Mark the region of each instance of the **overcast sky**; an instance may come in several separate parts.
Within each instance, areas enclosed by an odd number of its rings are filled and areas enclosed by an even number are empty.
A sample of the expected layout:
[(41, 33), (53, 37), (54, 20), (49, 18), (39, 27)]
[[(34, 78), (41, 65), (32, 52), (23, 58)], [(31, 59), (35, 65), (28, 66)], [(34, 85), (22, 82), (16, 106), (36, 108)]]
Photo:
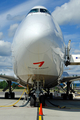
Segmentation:
[[(78, 54), (80, 54), (80, 0), (4, 0), (6, 1), (0, 0), (0, 73), (11, 75), (13, 75), (12, 64), (11, 50), (11, 46), (13, 38), (14, 35), (17, 28), (20, 23), (24, 18), (27, 14), (31, 8), (37, 5), (42, 5), (46, 7), (52, 14), (52, 15), (58, 23), (60, 26), (65, 40), (66, 46), (68, 43), (69, 39), (71, 39), (71, 53)], [(80, 66), (73, 66), (68, 68), (72, 69), (67, 71), (71, 74), (80, 74)]]

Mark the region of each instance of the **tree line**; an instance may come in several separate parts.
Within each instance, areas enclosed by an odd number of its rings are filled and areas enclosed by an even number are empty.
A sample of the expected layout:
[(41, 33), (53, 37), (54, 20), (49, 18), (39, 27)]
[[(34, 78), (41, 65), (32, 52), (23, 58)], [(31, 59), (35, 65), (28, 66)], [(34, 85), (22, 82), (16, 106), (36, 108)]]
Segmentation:
[[(0, 89), (3, 89), (7, 87), (5, 86), (9, 86), (8, 85), (7, 81), (1, 81), (0, 84)], [(17, 87), (15, 83), (14, 83), (10, 86), (13, 88), (16, 86), (15, 90), (16, 89), (24, 89), (24, 87), (19, 87), (17, 84)]]

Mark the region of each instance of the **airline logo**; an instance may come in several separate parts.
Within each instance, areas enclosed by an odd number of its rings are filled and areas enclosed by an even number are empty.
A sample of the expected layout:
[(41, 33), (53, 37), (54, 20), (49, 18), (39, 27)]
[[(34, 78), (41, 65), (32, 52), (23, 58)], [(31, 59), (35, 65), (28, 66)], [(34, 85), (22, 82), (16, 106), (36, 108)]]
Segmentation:
[(80, 57), (76, 57), (76, 59), (80, 59)]
[(39, 64), (38, 68), (39, 67), (41, 67), (44, 63), (44, 61), (40, 62), (32, 63), (35, 65)]

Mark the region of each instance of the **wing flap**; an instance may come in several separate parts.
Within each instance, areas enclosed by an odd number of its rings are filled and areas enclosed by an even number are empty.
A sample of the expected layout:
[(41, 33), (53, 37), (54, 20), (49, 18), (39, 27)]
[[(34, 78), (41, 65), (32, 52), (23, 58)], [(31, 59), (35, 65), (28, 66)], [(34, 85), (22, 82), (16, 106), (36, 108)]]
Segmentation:
[(80, 76), (76, 77), (65, 77), (63, 78), (59, 81), (60, 83), (67, 82), (77, 81), (80, 80)]

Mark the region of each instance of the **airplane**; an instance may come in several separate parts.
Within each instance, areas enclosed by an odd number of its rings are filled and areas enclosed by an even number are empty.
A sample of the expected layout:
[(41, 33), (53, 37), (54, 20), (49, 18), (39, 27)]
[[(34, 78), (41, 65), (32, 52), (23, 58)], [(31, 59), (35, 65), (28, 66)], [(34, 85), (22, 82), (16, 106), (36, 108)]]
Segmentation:
[[(56, 86), (61, 83), (67, 82), (67, 90), (66, 94), (63, 94), (63, 98), (65, 99), (70, 98), (68, 99), (73, 99), (73, 95), (69, 93), (70, 91), (70, 85), (72, 81), (79, 80), (80, 78), (80, 76), (76, 77), (65, 77), (61, 78), (61, 76), (64, 70), (64, 67), (70, 65), (80, 65), (80, 55), (70, 55), (70, 45), (71, 41), (70, 39), (67, 47), (66, 47), (63, 36), (61, 30), (59, 26), (49, 11), (45, 7), (41, 6), (36, 6), (32, 8), (24, 19), (21, 23), (16, 31), (13, 41), (12, 45), (12, 49), (13, 65), (14, 72), (17, 77), (4, 75), (0, 75), (0, 79), (8, 80), (9, 92), (5, 93), (5, 98), (9, 98), (10, 95), (13, 99), (15, 96), (14, 92), (11, 91), (11, 81), (17, 82), (27, 88), (28, 87), (30, 92), (29, 94), (31, 97), (30, 104), (31, 106), (34, 105), (40, 101), (41, 101), (44, 106), (45, 104), (45, 99), (43, 90), (45, 90), (49, 96), (50, 92), (50, 88)], [(5, 90), (7, 89), (6, 87)]]

